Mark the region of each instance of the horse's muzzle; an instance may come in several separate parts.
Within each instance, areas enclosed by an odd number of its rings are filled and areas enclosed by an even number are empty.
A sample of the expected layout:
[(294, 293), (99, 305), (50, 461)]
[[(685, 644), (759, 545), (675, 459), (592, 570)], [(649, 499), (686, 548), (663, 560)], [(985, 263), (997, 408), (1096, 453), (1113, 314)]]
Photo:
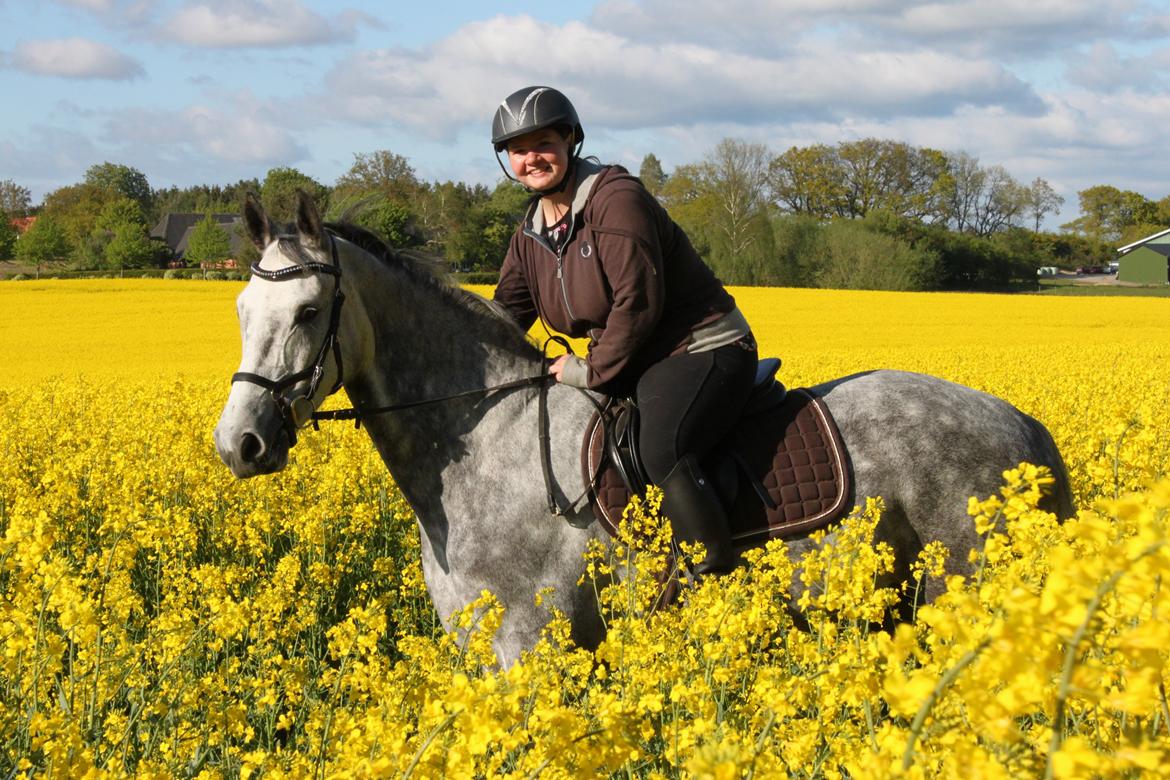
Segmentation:
[(287, 464), (289, 450), (292, 443), (282, 417), (271, 410), (258, 414), (240, 414), (241, 408), (230, 403), (225, 408), (214, 432), (214, 439), (219, 457), (237, 478), (244, 478), (281, 471)]

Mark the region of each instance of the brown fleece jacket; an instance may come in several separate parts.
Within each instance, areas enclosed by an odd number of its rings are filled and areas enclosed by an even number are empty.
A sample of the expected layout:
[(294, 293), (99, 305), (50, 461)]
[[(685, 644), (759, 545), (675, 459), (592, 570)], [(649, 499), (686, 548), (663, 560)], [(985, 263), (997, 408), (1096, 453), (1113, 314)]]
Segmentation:
[(551, 329), (576, 337), (591, 337), (586, 361), (588, 388), (609, 392), (629, 392), (642, 372), (662, 358), (685, 351), (693, 331), (717, 320), (735, 308), (734, 300), (693, 248), (687, 236), (637, 178), (619, 166), (601, 166), (586, 159), (577, 163), (570, 233), (560, 255), (542, 238), (543, 213), (535, 202), (511, 240), (494, 297), (527, 331), (539, 314)]

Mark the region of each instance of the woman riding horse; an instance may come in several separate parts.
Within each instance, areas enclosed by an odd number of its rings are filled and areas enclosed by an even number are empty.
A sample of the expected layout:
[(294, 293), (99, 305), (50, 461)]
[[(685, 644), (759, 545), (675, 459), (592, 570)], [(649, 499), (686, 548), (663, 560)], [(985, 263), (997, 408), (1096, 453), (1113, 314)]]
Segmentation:
[(699, 466), (702, 459), (736, 422), (753, 385), (757, 362), (756, 344), (750, 329), (731, 296), (694, 249), (686, 235), (636, 177), (619, 165), (604, 165), (580, 155), (585, 133), (572, 104), (559, 90), (536, 85), (513, 92), (496, 110), (491, 134), (497, 157), (505, 151), (513, 178), (534, 195), (524, 219), (511, 240), (494, 297), (526, 331), (539, 315), (548, 327), (573, 337), (590, 337), (587, 357), (561, 356), (548, 369), (559, 382), (615, 395), (635, 395), (641, 412), (640, 449), (648, 477), (663, 489), (663, 508), (678, 541), (703, 542), (707, 552), (695, 574), (727, 572), (736, 561), (724, 508)]

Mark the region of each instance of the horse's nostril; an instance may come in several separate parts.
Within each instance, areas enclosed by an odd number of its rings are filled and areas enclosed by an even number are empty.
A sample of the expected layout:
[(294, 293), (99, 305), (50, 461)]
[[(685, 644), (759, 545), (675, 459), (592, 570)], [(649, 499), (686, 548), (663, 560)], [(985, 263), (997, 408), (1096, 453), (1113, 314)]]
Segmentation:
[(263, 443), (259, 437), (252, 433), (248, 432), (243, 434), (241, 438), (240, 453), (243, 460), (248, 463), (253, 463), (257, 461), (264, 451)]

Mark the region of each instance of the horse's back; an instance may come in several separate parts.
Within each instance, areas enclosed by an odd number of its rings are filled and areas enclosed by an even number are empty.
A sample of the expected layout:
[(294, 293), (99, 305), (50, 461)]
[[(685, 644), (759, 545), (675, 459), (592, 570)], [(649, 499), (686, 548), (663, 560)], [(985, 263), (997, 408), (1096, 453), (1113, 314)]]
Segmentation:
[(1003, 471), (1024, 462), (1050, 467), (1057, 481), (1045, 507), (1063, 518), (1073, 513), (1065, 466), (1051, 436), (1043, 425), (1002, 399), (937, 377), (903, 371), (881, 370), (851, 375), (811, 388), (822, 399), (838, 425), (852, 473), (855, 504), (870, 496), (881, 496), (893, 517), (903, 516), (917, 538), (907, 541), (915, 546), (934, 540), (944, 541), (953, 552), (961, 554), (978, 543), (972, 522), (966, 517), (967, 497), (985, 497), (997, 492), (1003, 481)]

